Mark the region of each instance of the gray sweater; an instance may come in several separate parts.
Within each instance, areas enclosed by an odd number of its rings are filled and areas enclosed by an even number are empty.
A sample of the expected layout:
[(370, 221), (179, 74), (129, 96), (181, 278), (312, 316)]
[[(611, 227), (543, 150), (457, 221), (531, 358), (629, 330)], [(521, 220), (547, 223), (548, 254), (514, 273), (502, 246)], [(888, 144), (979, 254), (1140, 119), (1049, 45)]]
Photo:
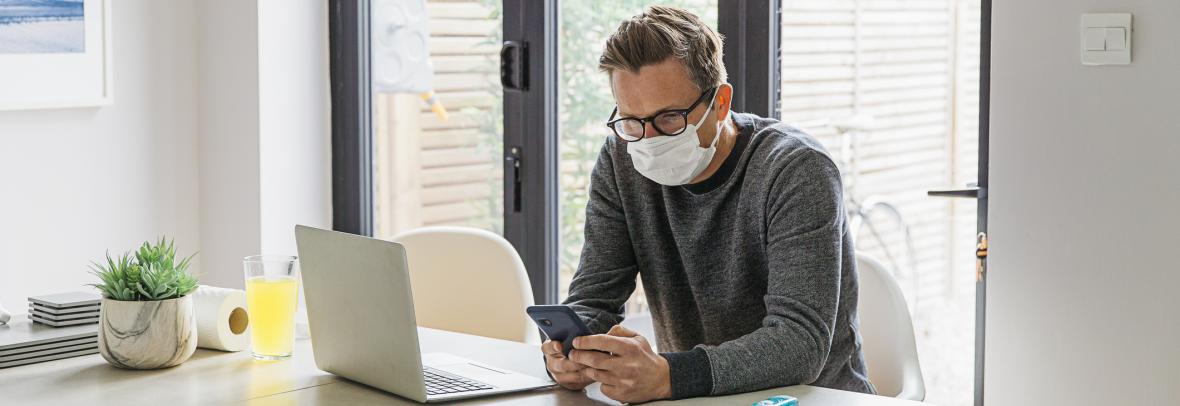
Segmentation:
[(603, 333), (622, 320), (622, 307), (641, 278), (652, 315), (658, 346), (670, 364), (673, 398), (734, 393), (801, 383), (872, 394), (861, 349), (857, 317), (857, 272), (843, 204), (840, 175), (835, 164), (815, 138), (783, 123), (746, 114), (733, 114), (739, 133), (736, 145), (718, 172), (702, 183), (670, 188), (651, 182), (635, 170), (623, 142), (612, 136), (602, 149), (592, 175), (582, 256), (565, 303), (572, 306), (595, 333)]

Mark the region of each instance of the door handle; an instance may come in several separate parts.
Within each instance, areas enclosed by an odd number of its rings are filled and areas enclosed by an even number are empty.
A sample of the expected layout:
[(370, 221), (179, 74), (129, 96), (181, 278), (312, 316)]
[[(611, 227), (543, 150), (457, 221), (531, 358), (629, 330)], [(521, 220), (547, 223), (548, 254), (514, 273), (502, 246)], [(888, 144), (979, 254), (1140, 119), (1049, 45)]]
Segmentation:
[(980, 232), (977, 236), (977, 243), (975, 257), (976, 255), (976, 273), (975, 277), (977, 282), (983, 281), (986, 276), (987, 267), (988, 245), (988, 238), (986, 232)]
[(510, 148), (505, 156), (505, 171), (508, 178), (505, 184), (505, 194), (511, 204), (511, 212), (518, 213), (522, 211), (522, 198), (521, 187), (522, 183), (521, 176), (521, 160), (520, 147), (514, 146)]
[(939, 197), (966, 198), (977, 198), (986, 197), (986, 188), (982, 188), (973, 183), (971, 183), (966, 186), (961, 188), (932, 189), (927, 191), (928, 196)]
[(500, 80), (504, 90), (524, 91), (528, 90), (527, 75), (527, 43), (515, 41), (503, 41), (500, 53)]

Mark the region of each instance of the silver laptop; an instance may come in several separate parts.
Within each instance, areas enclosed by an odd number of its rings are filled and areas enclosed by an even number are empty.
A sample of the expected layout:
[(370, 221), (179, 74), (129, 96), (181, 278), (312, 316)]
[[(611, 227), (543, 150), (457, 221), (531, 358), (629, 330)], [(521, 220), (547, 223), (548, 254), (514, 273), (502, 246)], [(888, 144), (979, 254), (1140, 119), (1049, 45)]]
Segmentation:
[(349, 234), (297, 225), (295, 231), (300, 261), (315, 362), (322, 370), (420, 402), (432, 402), (484, 396), (551, 386), (551, 381), (486, 365), (445, 353), (421, 354), (405, 249), (400, 244)]

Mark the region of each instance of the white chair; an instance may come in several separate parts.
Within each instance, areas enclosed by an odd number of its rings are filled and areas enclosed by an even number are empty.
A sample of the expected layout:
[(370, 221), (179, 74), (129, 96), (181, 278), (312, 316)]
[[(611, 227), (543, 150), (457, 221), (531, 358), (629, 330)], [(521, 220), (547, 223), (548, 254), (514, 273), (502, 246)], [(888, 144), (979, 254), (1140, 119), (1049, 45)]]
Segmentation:
[(405, 247), (410, 268), (411, 282), (417, 321), (420, 326), (534, 344), (540, 344), (539, 332), (525, 313), (526, 307), (534, 304), (530, 282), (523, 263), (516, 251), (509, 242), (500, 236), (485, 230), (463, 227), (424, 227), (400, 234), (392, 239)]
[(870, 256), (858, 253), (856, 257), (859, 275), (859, 291), (858, 308), (860, 331), (863, 342), (863, 352), (866, 359), (869, 377), (880, 395), (918, 401), (924, 400), (925, 388), (916, 348), (913, 325), (907, 305), (907, 301), (889, 269), (884, 264)]

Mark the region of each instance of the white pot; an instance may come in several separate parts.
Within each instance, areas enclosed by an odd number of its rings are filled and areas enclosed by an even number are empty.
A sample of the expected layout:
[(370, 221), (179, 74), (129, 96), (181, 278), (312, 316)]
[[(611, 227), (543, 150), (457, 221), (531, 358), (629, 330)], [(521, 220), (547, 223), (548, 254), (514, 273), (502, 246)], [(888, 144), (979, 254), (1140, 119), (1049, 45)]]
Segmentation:
[(179, 298), (157, 301), (119, 301), (106, 298), (102, 300), (98, 340), (100, 353), (110, 363), (118, 367), (132, 369), (154, 369), (171, 367), (184, 362), (192, 356), (197, 346), (197, 332), (191, 295)]

